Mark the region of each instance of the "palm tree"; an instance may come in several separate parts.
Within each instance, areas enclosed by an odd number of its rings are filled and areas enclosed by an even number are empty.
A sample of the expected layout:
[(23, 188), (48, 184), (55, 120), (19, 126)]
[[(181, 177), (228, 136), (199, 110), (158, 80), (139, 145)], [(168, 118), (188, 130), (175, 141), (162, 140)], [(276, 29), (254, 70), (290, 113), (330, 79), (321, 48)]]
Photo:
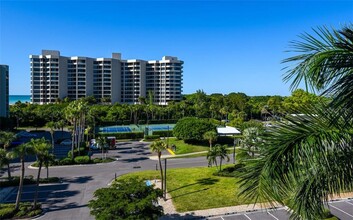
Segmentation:
[(56, 126), (55, 122), (51, 121), (47, 123), (46, 122), (46, 127), (50, 129), (51, 138), (52, 144), (52, 148), (54, 151), (54, 134)]
[(36, 156), (39, 168), (38, 169), (36, 184), (36, 188), (34, 197), (33, 208), (36, 208), (37, 204), (38, 194), (39, 183), (41, 170), (44, 162), (50, 157), (49, 151), (50, 149), (50, 144), (44, 139), (46, 138), (42, 138), (40, 139), (31, 139), (29, 143), (28, 141), (28, 144), (31, 148)]
[(262, 197), (270, 201), (275, 201), (289, 206), (293, 211), (293, 219), (318, 219), (323, 217), (324, 207), (331, 195), (353, 190), (353, 157), (352, 138), (353, 120), (352, 116), (353, 110), (353, 54), (353, 25), (348, 25), (340, 31), (321, 28), (315, 30), (316, 36), (305, 34), (301, 36), (302, 41), (293, 42), (294, 50), (300, 54), (283, 60), (294, 64), (294, 68), (290, 69), (284, 78), (285, 82), (293, 79), (291, 86), (294, 90), (303, 80), (307, 87), (322, 94), (332, 97), (332, 101), (328, 103), (324, 102), (298, 109), (305, 116), (286, 116), (286, 122), (279, 122), (278, 126), (272, 127), (262, 135), (263, 143), (263, 148), (259, 157), (246, 161), (246, 172), (242, 174), (240, 182), (241, 194), (248, 198), (257, 199)]
[(208, 165), (212, 167), (212, 164), (215, 164), (217, 169), (218, 169), (217, 158), (217, 151), (216, 147), (212, 147), (214, 148), (210, 148), (208, 152), (206, 157), (208, 161)]
[(221, 171), (222, 161), (226, 159), (228, 161), (229, 161), (229, 157), (227, 151), (227, 145), (221, 145), (217, 144), (215, 147), (216, 149), (217, 155), (219, 158), (220, 162), (219, 171)]
[(151, 151), (157, 153), (158, 157), (160, 172), (161, 176), (162, 188), (163, 193), (164, 191), (164, 184), (163, 186), (164, 181), (163, 170), (161, 160), (162, 151), (166, 149), (167, 147), (165, 142), (161, 140), (157, 141), (154, 141), (150, 146)]
[(107, 141), (105, 137), (104, 136), (100, 136), (97, 138), (97, 142), (100, 147), (101, 147), (102, 151), (101, 159), (103, 160), (104, 152), (104, 148), (106, 147)]
[(24, 144), (22, 144), (15, 148), (14, 147), (13, 151), (9, 153), (11, 153), (11, 157), (15, 158), (19, 158), (21, 163), (21, 172), (19, 186), (17, 195), (16, 199), (15, 210), (18, 210), (21, 197), (22, 193), (23, 185), (25, 170), (25, 158), (28, 154), (29, 155), (33, 154), (33, 150), (29, 144), (27, 143)]
[(11, 180), (11, 174), (9, 165), (10, 163), (10, 159), (8, 154), (6, 150), (0, 148), (0, 168), (6, 165), (7, 167), (8, 175), (8, 179)]
[(214, 131), (208, 131), (204, 133), (203, 138), (206, 140), (208, 140), (210, 146), (210, 150), (212, 147), (212, 143), (217, 140), (217, 133)]
[(16, 135), (12, 132), (7, 132), (3, 131), (5, 132), (0, 132), (0, 143), (2, 143), (4, 147), (5, 151), (11, 144), (13, 140), (14, 141), (16, 139)]
[[(12, 132), (1, 132), (0, 135), (0, 143), (2, 143), (4, 147), (5, 152), (7, 149), (16, 138), (16, 135)], [(7, 165), (8, 174), (8, 178), (10, 181), (11, 177), (10, 162), (10, 160), (9, 156), (5, 154), (4, 161), (5, 163), (7, 157), (8, 162), (2, 165)]]

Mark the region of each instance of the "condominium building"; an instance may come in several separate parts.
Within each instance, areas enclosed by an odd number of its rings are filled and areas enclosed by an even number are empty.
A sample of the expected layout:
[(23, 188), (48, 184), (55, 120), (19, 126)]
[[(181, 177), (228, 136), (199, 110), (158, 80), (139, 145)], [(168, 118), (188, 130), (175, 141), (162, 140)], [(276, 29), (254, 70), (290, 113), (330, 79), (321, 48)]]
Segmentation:
[(171, 101), (181, 101), (182, 83), (183, 61), (179, 61), (177, 57), (165, 56), (162, 60), (148, 61), (136, 59), (126, 60), (121, 60), (121, 53), (113, 53), (111, 58), (68, 57), (60, 56), (60, 51), (43, 50), (41, 55), (30, 55), (31, 67), (31, 86), (32, 102), (42, 104), (55, 102), (57, 100), (67, 97), (72, 100), (76, 100), (83, 97), (93, 96), (98, 100), (131, 104), (138, 104), (140, 97), (148, 97), (147, 93), (152, 93), (154, 103), (160, 105), (166, 105)]
[(0, 65), (0, 117), (8, 117), (9, 115), (9, 67), (6, 65)]

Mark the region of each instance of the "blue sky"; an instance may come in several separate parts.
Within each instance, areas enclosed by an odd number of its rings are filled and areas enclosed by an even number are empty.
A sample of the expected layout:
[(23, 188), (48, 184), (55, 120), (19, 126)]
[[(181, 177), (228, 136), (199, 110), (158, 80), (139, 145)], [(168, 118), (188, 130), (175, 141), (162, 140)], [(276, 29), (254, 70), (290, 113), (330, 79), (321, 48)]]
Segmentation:
[(282, 81), (283, 67), (281, 60), (291, 55), (283, 51), (288, 50), (289, 41), (298, 39), (300, 33), (311, 32), (311, 28), (324, 25), (337, 28), (342, 25), (353, 21), (353, 1), (320, 1), (316, 0), (304, 1), (146, 1), (15, 1), (0, 0), (0, 63), (10, 65), (10, 94), (30, 94), (29, 54), (40, 54), (42, 49), (60, 50), (62, 56), (111, 57), (111, 52), (121, 52), (123, 59), (135, 59), (156, 60), (165, 55), (177, 56), (184, 61), (184, 94), (192, 93), (201, 88), (208, 94), (217, 93), (243, 92), (249, 95), (290, 95), (289, 86)]

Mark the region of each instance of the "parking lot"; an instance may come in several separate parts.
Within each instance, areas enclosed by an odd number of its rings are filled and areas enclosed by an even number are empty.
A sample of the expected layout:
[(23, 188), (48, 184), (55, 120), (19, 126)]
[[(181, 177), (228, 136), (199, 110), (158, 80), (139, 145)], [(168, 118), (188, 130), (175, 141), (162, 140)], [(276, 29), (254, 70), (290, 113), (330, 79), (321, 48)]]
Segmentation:
[[(207, 218), (205, 219), (220, 220), (288, 220), (291, 214), (283, 208), (280, 208), (275, 210), (263, 210), (252, 212), (238, 213), (225, 215), (214, 217)], [(329, 203), (329, 208), (332, 214), (339, 218), (341, 220), (353, 220), (353, 199), (344, 199), (346, 200), (334, 201)]]

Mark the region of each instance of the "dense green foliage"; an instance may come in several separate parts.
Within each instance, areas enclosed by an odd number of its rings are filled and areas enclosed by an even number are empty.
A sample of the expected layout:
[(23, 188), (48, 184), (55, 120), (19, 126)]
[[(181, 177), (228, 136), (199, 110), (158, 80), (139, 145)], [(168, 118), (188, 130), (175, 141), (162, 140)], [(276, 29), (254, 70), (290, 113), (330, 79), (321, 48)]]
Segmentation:
[(303, 81), (310, 89), (322, 92), (323, 95), (332, 97), (332, 100), (324, 100), (312, 103), (299, 96), (302, 104), (300, 108), (302, 115), (287, 116), (285, 121), (279, 122), (262, 134), (260, 138), (262, 141), (260, 154), (256, 157), (245, 161), (246, 170), (241, 177), (241, 182), (242, 195), (250, 199), (256, 199), (261, 198), (285, 204), (293, 210), (292, 219), (321, 219), (325, 217), (325, 204), (332, 195), (353, 190), (353, 150), (352, 145), (353, 133), (353, 103), (352, 99), (353, 93), (353, 26), (350, 24), (339, 31), (322, 28), (315, 29), (315, 35), (303, 34), (300, 41), (295, 41), (292, 46), (296, 55), (283, 61), (294, 64), (294, 68), (289, 68), (284, 80), (292, 80), (292, 88), (296, 88)]
[[(220, 120), (229, 120), (233, 126), (237, 127), (244, 121), (252, 119), (266, 119), (273, 118), (288, 113), (300, 113), (300, 108), (310, 103), (319, 102), (322, 98), (299, 89), (293, 92), (292, 96), (287, 97), (275, 96), (256, 96), (250, 97), (243, 93), (217, 94), (206, 95), (202, 90), (198, 90), (195, 94), (184, 95), (182, 102), (172, 102), (165, 106), (149, 105), (145, 104), (131, 105), (117, 103), (113, 105), (107, 104), (100, 104), (90, 96), (84, 99), (88, 104), (89, 108), (87, 118), (87, 125), (93, 128), (96, 126), (123, 125), (147, 123), (151, 124), (174, 123), (179, 119), (186, 117), (210, 118)], [(20, 126), (43, 127), (49, 122), (55, 122), (57, 129), (62, 129), (63, 124), (67, 126), (70, 120), (65, 116), (66, 110), (70, 102), (65, 101), (52, 104), (43, 105), (24, 103), (19, 102), (10, 106), (10, 115), (14, 125)]]
[(216, 130), (216, 126), (212, 123), (205, 119), (201, 119), (193, 117), (185, 117), (187, 118), (180, 119), (175, 126), (173, 130), (173, 132), (174, 136), (187, 142), (198, 141), (202, 141), (204, 140), (203, 136), (206, 132), (210, 131), (214, 131)]
[(163, 214), (163, 208), (158, 205), (158, 198), (162, 197), (162, 191), (159, 189), (154, 189), (153, 185), (148, 186), (144, 180), (137, 178), (128, 178), (126, 179), (119, 179), (114, 182), (111, 187), (98, 189), (94, 193), (95, 200), (91, 200), (89, 203), (89, 207), (91, 210), (91, 214), (95, 216), (97, 220), (125, 219), (129, 219), (133, 220), (138, 219), (156, 219)]

